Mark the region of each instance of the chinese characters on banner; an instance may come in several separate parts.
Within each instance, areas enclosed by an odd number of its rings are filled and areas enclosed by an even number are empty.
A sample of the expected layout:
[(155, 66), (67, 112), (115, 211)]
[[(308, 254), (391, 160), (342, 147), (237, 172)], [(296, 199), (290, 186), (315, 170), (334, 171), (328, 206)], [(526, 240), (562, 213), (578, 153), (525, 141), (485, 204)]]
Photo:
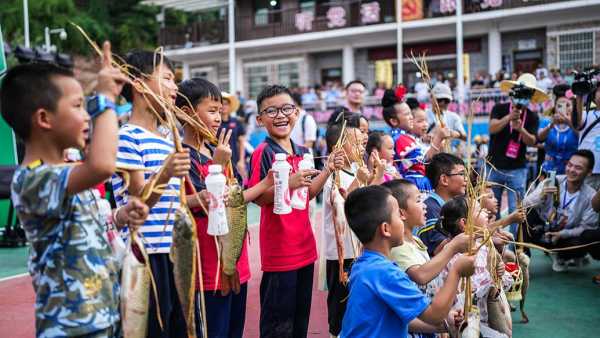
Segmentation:
[(328, 22), (327, 26), (330, 28), (339, 27), (344, 27), (346, 24), (346, 11), (343, 7), (339, 6), (335, 6), (337, 7), (331, 7), (327, 12), (327, 16)]
[(443, 14), (450, 14), (455, 12), (456, 8), (456, 0), (440, 0), (440, 12)]
[(481, 3), (481, 9), (496, 8), (501, 7), (503, 3), (503, 0), (483, 0)]
[[(372, 2), (361, 4), (360, 10), (361, 18), (361, 24), (373, 24), (381, 22), (381, 8), (379, 2), (374, 1)], [(327, 27), (330, 28), (345, 27), (348, 23), (346, 16), (347, 16), (347, 10), (341, 6), (334, 6), (329, 8), (326, 14), (327, 22)], [(298, 31), (307, 32), (313, 30), (313, 23), (315, 19), (315, 15), (313, 11), (303, 11), (295, 14), (295, 26)], [(414, 2), (417, 0), (405, 0), (409, 2)], [(421, 2), (422, 0), (417, 1)]]
[(378, 23), (380, 20), (380, 4), (377, 2), (369, 2), (371, 3), (366, 3), (361, 5), (361, 18), (362, 24), (367, 24)]
[(314, 12), (310, 11), (302, 11), (304, 12), (297, 13), (295, 16), (295, 27), (300, 31), (311, 31), (312, 29), (312, 23), (314, 19)]

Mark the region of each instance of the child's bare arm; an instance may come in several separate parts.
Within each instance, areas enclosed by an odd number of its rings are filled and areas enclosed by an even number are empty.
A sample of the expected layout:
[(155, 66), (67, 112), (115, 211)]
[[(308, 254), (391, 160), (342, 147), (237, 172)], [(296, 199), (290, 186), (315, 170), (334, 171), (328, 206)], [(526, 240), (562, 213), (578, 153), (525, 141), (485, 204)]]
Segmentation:
[(435, 255), (430, 261), (422, 265), (416, 265), (411, 267), (406, 271), (412, 281), (413, 280), (416, 284), (424, 285), (428, 283), (440, 274), (440, 273), (454, 255), (466, 251), (468, 240), (468, 236), (464, 233), (455, 237), (446, 245), (444, 247), (439, 254)]
[(428, 333), (438, 333), (447, 332), (443, 324), (436, 325), (432, 325), (425, 322), (417, 318), (412, 320), (409, 324), (409, 332)]
[(255, 200), (264, 194), (265, 192), (273, 187), (273, 172), (274, 171), (270, 170), (266, 177), (253, 187), (247, 189), (243, 191), (244, 201), (248, 203)]
[(430, 305), (418, 318), (430, 324), (437, 325), (442, 322), (447, 317), (455, 298), (460, 277), (468, 277), (473, 273), (474, 267), (474, 256), (462, 256), (456, 260), (456, 261), (452, 267), (442, 288), (437, 292)]
[[(191, 167), (190, 163), (189, 150), (184, 149), (184, 151), (175, 153), (168, 157), (164, 164), (166, 167), (158, 178), (156, 184), (157, 186), (167, 184), (172, 177), (183, 177), (187, 175)], [(140, 197), (145, 187), (151, 182), (152, 178), (147, 181), (144, 178), (144, 173), (141, 171), (134, 171), (130, 173), (130, 184), (128, 190), (130, 195)], [(157, 192), (153, 192), (145, 202), (151, 209), (161, 197), (162, 193)]]
[[(116, 169), (116, 160), (118, 137), (118, 124), (115, 112), (111, 109), (108, 109), (95, 118), (94, 122), (94, 129), (88, 155), (82, 164), (75, 166), (72, 170), (68, 181), (67, 190), (69, 194), (75, 194), (79, 192), (95, 186), (111, 177)], [(103, 46), (103, 66), (98, 75), (98, 79), (97, 92), (105, 96), (114, 103), (120, 93), (125, 82), (126, 78), (118, 69), (113, 67), (111, 63), (112, 61), (110, 43), (105, 42)]]
[(333, 171), (337, 169), (342, 169), (344, 166), (344, 162), (343, 151), (344, 150), (340, 149), (330, 154), (325, 165), (325, 167), (312, 181), (309, 188), (309, 198), (312, 199), (320, 193), (324, 186), (327, 180)]

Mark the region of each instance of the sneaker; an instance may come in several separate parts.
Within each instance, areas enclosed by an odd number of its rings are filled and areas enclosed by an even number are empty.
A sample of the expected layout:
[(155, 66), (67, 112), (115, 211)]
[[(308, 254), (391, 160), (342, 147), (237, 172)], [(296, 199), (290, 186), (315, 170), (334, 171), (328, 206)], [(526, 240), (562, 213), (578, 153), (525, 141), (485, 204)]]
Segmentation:
[(550, 257), (551, 256), (553, 262), (552, 266), (552, 270), (556, 272), (563, 272), (567, 270), (567, 266), (564, 261), (564, 260), (558, 258), (557, 255), (552, 255), (551, 253)]

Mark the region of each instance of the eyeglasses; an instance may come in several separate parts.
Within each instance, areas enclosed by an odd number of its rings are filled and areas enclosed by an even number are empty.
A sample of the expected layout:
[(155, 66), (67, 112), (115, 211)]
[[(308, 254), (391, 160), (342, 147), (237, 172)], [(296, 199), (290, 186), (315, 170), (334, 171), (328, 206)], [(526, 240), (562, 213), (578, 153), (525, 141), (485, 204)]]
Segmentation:
[(454, 173), (445, 173), (446, 176), (463, 176), (463, 178), (466, 174), (463, 170), (462, 172)]
[(263, 114), (267, 115), (270, 118), (275, 118), (278, 114), (280, 112), (285, 116), (287, 117), (296, 112), (296, 106), (291, 104), (286, 104), (278, 108), (276, 107), (269, 107), (260, 112)]

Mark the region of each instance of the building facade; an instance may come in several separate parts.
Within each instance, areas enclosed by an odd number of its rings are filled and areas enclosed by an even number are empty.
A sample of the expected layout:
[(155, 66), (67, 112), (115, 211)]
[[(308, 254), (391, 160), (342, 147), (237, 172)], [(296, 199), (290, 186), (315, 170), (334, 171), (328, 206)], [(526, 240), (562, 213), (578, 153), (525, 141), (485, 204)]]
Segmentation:
[[(280, 83), (293, 87), (311, 86), (315, 84), (344, 83), (359, 77), (373, 89), (377, 80), (388, 77), (388, 82), (396, 83), (396, 39), (397, 29), (395, 0), (366, 1), (352, 0), (323, 1), (319, 0), (249, 0), (236, 2), (235, 13), (236, 88), (246, 97), (253, 98), (266, 83)], [(567, 69), (582, 69), (600, 61), (600, 0), (463, 0), (463, 14), (456, 16), (456, 0), (403, 0), (402, 32), (404, 53), (402, 82), (411, 85), (415, 82), (416, 67), (410, 62), (409, 56), (426, 54), (430, 72), (443, 74), (449, 78), (456, 76), (456, 22), (461, 19), (463, 26), (463, 61), (466, 85), (479, 73), (493, 74), (502, 69), (508, 72), (532, 72), (539, 67)], [(225, 89), (229, 87), (227, 7), (202, 14), (199, 21), (184, 27), (162, 27), (159, 42), (167, 48), (167, 56), (182, 63), (184, 77), (204, 77)]]

